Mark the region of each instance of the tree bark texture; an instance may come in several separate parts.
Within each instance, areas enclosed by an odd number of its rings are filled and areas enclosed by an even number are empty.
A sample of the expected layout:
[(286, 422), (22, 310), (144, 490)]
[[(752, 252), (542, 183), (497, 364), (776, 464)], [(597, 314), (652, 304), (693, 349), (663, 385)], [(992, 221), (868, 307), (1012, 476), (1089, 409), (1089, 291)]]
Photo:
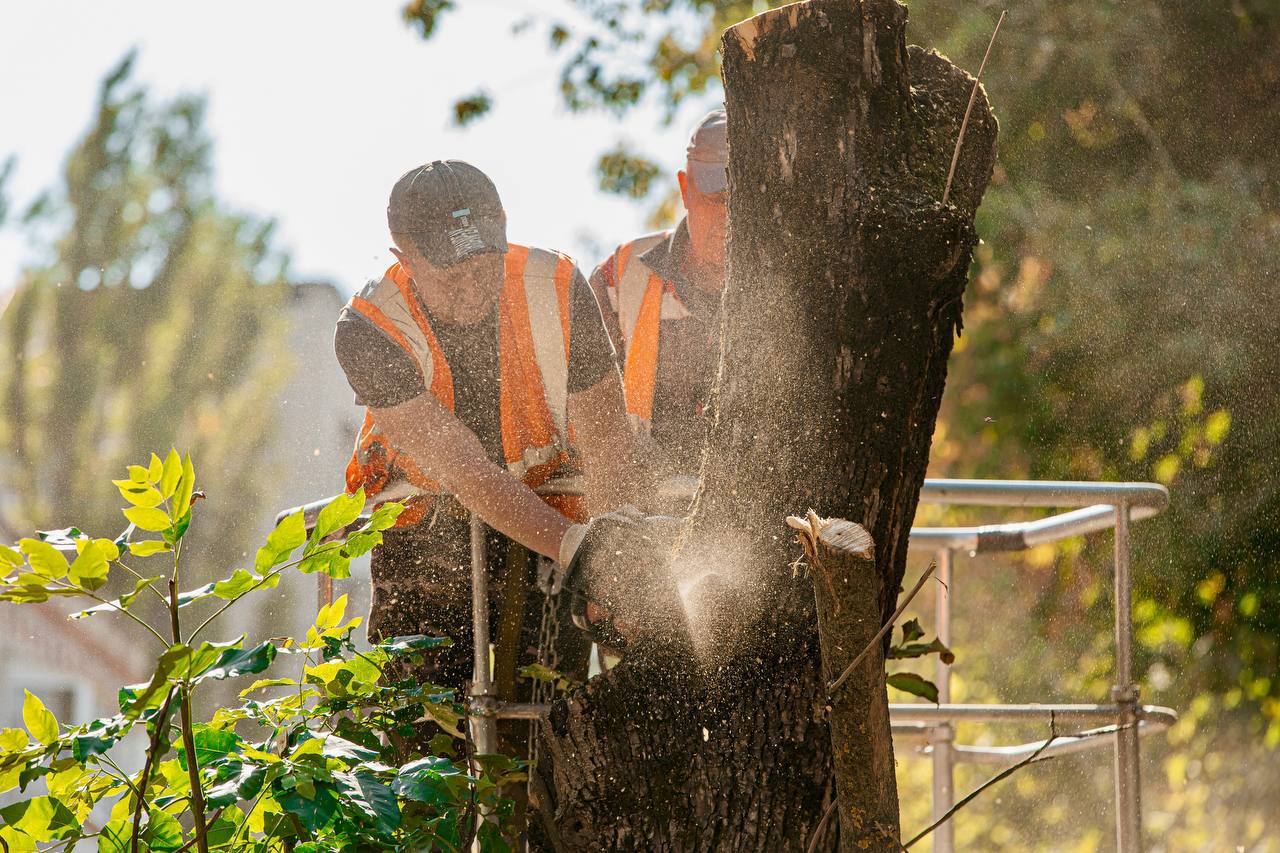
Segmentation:
[[(973, 110), (947, 206), (941, 203), (952, 152), (974, 79), (937, 54), (905, 45), (906, 8), (891, 0), (810, 0), (762, 14), (731, 29), (722, 41), (730, 144), (729, 275), (723, 303), (723, 348), (700, 498), (673, 561), (686, 576), (703, 576), (684, 598), (690, 632), (673, 638), (645, 637), (616, 668), (559, 702), (544, 733), (542, 774), (566, 850), (805, 850), (833, 792), (831, 741), (825, 718), (813, 581), (790, 567), (798, 552), (783, 523), (788, 513), (805, 508), (861, 524), (875, 541), (876, 593), (868, 614), (891, 616), (905, 567), (907, 539), (924, 473), (976, 234), (972, 220), (993, 169), (996, 122), (981, 90)], [(877, 816), (897, 811), (891, 765), (876, 760), (849, 769)], [(859, 708), (884, 705), (883, 679), (850, 685)], [(890, 748), (888, 728), (877, 723), (877, 756)], [(834, 850), (836, 832), (826, 831), (817, 849)]]

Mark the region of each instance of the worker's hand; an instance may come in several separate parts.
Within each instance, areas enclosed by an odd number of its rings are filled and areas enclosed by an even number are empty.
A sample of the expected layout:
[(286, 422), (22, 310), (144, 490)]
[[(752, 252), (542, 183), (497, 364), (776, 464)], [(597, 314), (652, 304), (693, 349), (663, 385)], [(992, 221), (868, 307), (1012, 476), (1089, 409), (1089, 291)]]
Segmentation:
[(604, 644), (615, 648), (637, 628), (659, 624), (658, 615), (675, 607), (675, 585), (667, 566), (679, 520), (666, 517), (646, 517), (633, 507), (627, 508), (597, 517), (566, 535), (562, 553), (567, 562), (558, 575), (560, 584), (574, 596), (573, 611), (575, 622)]

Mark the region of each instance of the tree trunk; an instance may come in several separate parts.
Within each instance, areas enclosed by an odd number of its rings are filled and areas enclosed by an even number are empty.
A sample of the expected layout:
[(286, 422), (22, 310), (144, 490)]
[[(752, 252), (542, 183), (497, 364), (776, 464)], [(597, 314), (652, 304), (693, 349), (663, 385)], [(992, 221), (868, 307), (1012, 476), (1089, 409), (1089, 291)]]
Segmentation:
[[(829, 717), (839, 813), (841, 850), (898, 849), (894, 842), (900, 837), (894, 765), (886, 691), (883, 646), (874, 640), (883, 623), (878, 608), (881, 580), (876, 567), (874, 543), (861, 525), (838, 519), (822, 519), (812, 512), (805, 523), (798, 525), (814, 584), (824, 685), (838, 685), (830, 690), (824, 709)], [(845, 677), (844, 672), (861, 656), (859, 664)]]
[[(805, 850), (832, 795), (830, 735), (821, 714), (824, 703), (812, 582), (790, 568), (797, 553), (783, 524), (787, 514), (803, 508), (861, 523), (876, 543), (877, 600), (868, 612), (891, 616), (904, 570), (908, 533), (922, 482), (974, 243), (973, 216), (992, 171), (996, 122), (979, 92), (947, 205), (941, 203), (953, 148), (974, 80), (937, 54), (905, 46), (906, 8), (891, 0), (810, 0), (760, 15), (731, 29), (722, 43), (730, 141), (729, 280), (724, 299), (723, 350), (700, 500), (673, 562), (682, 574), (704, 576), (684, 597), (691, 632), (673, 642), (647, 636), (619, 666), (558, 703), (544, 732), (547, 759), (540, 768), (566, 850)], [(877, 790), (894, 795), (891, 763), (863, 768)], [(883, 703), (883, 683), (856, 682), (860, 708)], [(828, 829), (818, 849), (834, 849), (835, 833)], [(875, 754), (892, 748), (883, 726)], [(897, 849), (884, 837), (868, 849)], [(883, 796), (867, 814), (886, 814)]]

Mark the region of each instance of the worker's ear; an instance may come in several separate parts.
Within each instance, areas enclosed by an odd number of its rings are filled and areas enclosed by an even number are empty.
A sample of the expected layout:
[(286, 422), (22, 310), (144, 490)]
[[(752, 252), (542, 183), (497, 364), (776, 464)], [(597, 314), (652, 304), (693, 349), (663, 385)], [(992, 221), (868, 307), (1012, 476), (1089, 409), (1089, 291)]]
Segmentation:
[(679, 170), (677, 175), (682, 201), (686, 210), (689, 210), (689, 187), (688, 174), (683, 170)]
[(393, 246), (388, 248), (390, 251), (402, 265), (408, 266), (408, 259), (404, 252)]

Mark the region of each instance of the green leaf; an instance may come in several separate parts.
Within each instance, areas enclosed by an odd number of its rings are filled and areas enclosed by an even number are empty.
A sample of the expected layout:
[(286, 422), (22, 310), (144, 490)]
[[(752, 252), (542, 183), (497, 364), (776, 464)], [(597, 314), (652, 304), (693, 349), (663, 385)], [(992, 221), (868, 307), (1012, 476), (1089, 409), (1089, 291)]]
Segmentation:
[(148, 482), (155, 483), (161, 479), (163, 471), (163, 464), (158, 455), (153, 452), (150, 457), (150, 460), (147, 471), (147, 478)]
[(407, 654), (412, 652), (448, 646), (452, 644), (452, 639), (445, 637), (438, 637), (419, 634), (393, 637), (378, 644), (377, 648), (381, 649), (393, 656)]
[(344, 579), (350, 577), (350, 558), (345, 555), (342, 548), (333, 543), (328, 543), (319, 550), (299, 562), (297, 568), (302, 574), (324, 573), (335, 579)]
[(343, 738), (331, 734), (324, 737), (322, 753), (326, 757), (346, 759), (355, 762), (367, 762), (376, 760), (380, 754), (376, 751), (359, 745)]
[[(234, 732), (201, 725), (197, 725), (192, 735), (198, 767), (207, 767), (213, 762), (225, 760), (227, 756), (239, 750), (245, 742)], [(178, 749), (178, 760), (182, 769), (187, 770), (185, 746)]]
[(254, 589), (268, 589), (276, 587), (280, 582), (280, 574), (261, 577), (243, 569), (238, 569), (229, 577), (186, 592), (180, 593), (178, 599), (179, 607), (183, 607), (207, 597), (214, 596), (227, 600), (232, 600)]
[(9, 753), (21, 751), (27, 747), (29, 743), (27, 732), (19, 728), (5, 728), (0, 730), (0, 753)]
[(173, 512), (175, 518), (182, 519), (191, 507), (192, 496), (194, 489), (194, 470), (190, 455), (188, 453), (183, 461), (182, 474), (174, 495)]
[(277, 652), (275, 645), (270, 642), (264, 642), (259, 645), (248, 649), (229, 648), (224, 651), (214, 666), (200, 673), (200, 680), (207, 678), (221, 679), (260, 672), (266, 669), (274, 659)]
[(117, 480), (112, 482), (117, 485), (122, 497), (133, 506), (147, 508), (156, 507), (163, 501), (163, 496), (155, 487), (145, 484), (141, 484), (123, 480)]
[(184, 839), (182, 826), (176, 818), (161, 809), (149, 809), (148, 814), (148, 822), (142, 837), (151, 851), (173, 851), (182, 847)]
[[(310, 792), (311, 796), (304, 796), (304, 792), (297, 787), (297, 780), (287, 776), (275, 781), (272, 786), (272, 792), (277, 803), (287, 812), (296, 816), (307, 830), (314, 833), (322, 829), (330, 823), (338, 808), (338, 797), (333, 787), (326, 783), (317, 783)], [(291, 779), (292, 785), (286, 788)]]
[(915, 673), (909, 672), (888, 673), (887, 680), (888, 685), (900, 690), (925, 699), (936, 704), (938, 703), (938, 691), (936, 685)]
[(7, 546), (0, 545), (0, 564), (12, 568), (23, 566), (23, 557), (19, 552)]
[(61, 800), (48, 796), (41, 796), (0, 809), (0, 818), (4, 824), (25, 833), (38, 843), (66, 839), (80, 832), (80, 825), (75, 816)]
[(259, 549), (256, 556), (255, 567), (259, 573), (263, 573), (286, 561), (294, 550), (305, 543), (307, 539), (304, 513), (300, 510), (283, 519), (269, 535), (263, 547)]
[(192, 517), (191, 509), (188, 509), (184, 514), (177, 519), (172, 532), (165, 531), (164, 535), (166, 540), (176, 544), (185, 534), (189, 527)]
[(142, 578), (137, 581), (132, 591), (111, 602), (98, 605), (83, 611), (71, 614), (68, 618), (74, 620), (81, 619), (97, 613), (125, 609), (129, 607), (142, 591), (157, 581), (162, 580), (164, 576), (156, 576), (148, 578)]
[(24, 538), (18, 543), (20, 551), (27, 556), (28, 561), (34, 573), (44, 578), (53, 580), (65, 578), (70, 568), (65, 556), (56, 548), (47, 542), (29, 538)]
[(461, 773), (449, 759), (433, 756), (429, 756), (405, 765), (399, 769), (391, 787), (394, 792), (405, 799), (431, 804), (446, 801), (450, 797), (448, 777), (456, 777)]
[(159, 478), (159, 491), (166, 499), (173, 496), (181, 480), (183, 469), (182, 460), (176, 449), (172, 448), (163, 463), (162, 472)]
[(320, 511), (310, 540), (313, 546), (334, 532), (349, 525), (357, 519), (363, 510), (365, 499), (364, 491), (362, 487), (354, 494), (339, 494)]
[(390, 787), (380, 781), (370, 773), (358, 771), (353, 773), (334, 773), (339, 793), (345, 806), (354, 807), (360, 814), (373, 821), (380, 832), (390, 834), (400, 825), (401, 817), (396, 797)]
[(132, 465), (128, 465), (128, 471), (131, 481), (141, 484), (146, 484), (151, 482), (148, 468), (144, 466)]
[(69, 568), (69, 577), (72, 582), (89, 590), (95, 590), (107, 582), (109, 565), (106, 551), (101, 543), (107, 540), (99, 540), (85, 543), (79, 554)]
[(404, 510), (404, 504), (393, 502), (387, 502), (378, 506), (371, 515), (370, 519), (361, 529), (375, 532), (387, 530), (394, 526), (396, 520)]
[(344, 615), (348, 599), (348, 595), (344, 594), (335, 600), (321, 607), (315, 621), (315, 628), (321, 633), (335, 627), (340, 624)]
[(242, 763), (235, 769), (234, 774), (208, 790), (207, 802), (210, 807), (218, 807), (240, 801), (250, 800), (257, 796), (267, 776), (268, 766)]
[(357, 532), (348, 537), (344, 550), (348, 558), (354, 559), (364, 555), (381, 543), (383, 538), (381, 532)]
[(57, 740), (59, 731), (58, 721), (53, 713), (49, 711), (40, 699), (28, 690), (24, 690), (25, 696), (22, 711), (23, 721), (31, 735), (39, 742), (46, 745), (50, 744)]
[(129, 543), (129, 550), (134, 556), (141, 557), (147, 557), (159, 553), (171, 551), (173, 547), (170, 543), (160, 540), (144, 540)]
[(108, 822), (101, 831), (98, 838), (98, 853), (129, 853), (131, 846), (131, 834), (132, 820), (124, 818), (120, 818)]
[(105, 754), (132, 728), (133, 722), (122, 716), (95, 720), (80, 729), (72, 738), (72, 754), (76, 761), (82, 764), (91, 756)]
[(248, 687), (240, 691), (239, 695), (242, 699), (251, 692), (269, 687), (285, 686), (292, 687), (297, 687), (299, 683), (295, 680), (290, 678), (270, 678), (256, 680)]
[(122, 511), (128, 520), (142, 530), (156, 532), (167, 530), (172, 526), (169, 516), (162, 509), (144, 507), (132, 507)]
[(910, 643), (922, 638), (925, 634), (917, 619), (911, 619), (901, 626), (903, 637), (902, 643)]
[(891, 646), (887, 655), (887, 659), (908, 659), (917, 658), (930, 654), (937, 653), (945, 664), (949, 665), (954, 662), (954, 654), (936, 638), (927, 643), (913, 642), (898, 646)]

